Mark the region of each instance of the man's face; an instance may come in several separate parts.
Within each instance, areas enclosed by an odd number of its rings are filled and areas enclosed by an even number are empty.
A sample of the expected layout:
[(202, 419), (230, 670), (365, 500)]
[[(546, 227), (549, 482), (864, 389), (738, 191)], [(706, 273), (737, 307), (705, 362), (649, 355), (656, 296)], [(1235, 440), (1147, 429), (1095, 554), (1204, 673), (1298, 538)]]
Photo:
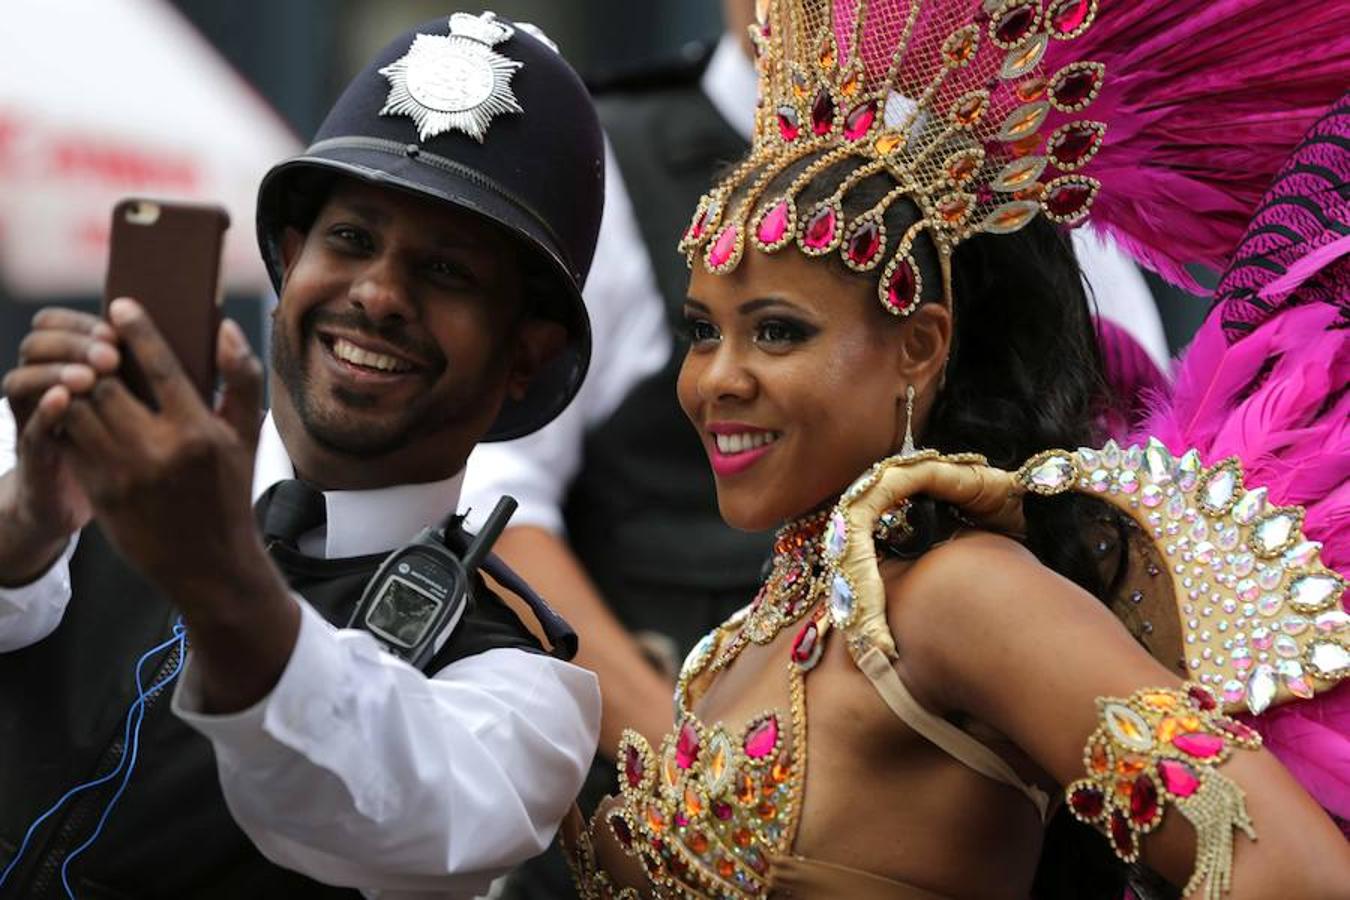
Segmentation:
[(299, 466), (307, 454), (295, 442), (311, 442), (318, 453), (351, 461), (379, 459), (396, 464), (389, 480), (413, 481), (444, 477), (433, 463), (466, 452), (490, 427), (506, 394), (521, 378), (518, 340), (522, 315), (522, 285), (510, 239), (476, 216), (412, 194), (343, 179), (336, 184), (307, 234), (289, 230), (284, 241), (286, 272), (272, 340), (273, 396), (278, 425)]

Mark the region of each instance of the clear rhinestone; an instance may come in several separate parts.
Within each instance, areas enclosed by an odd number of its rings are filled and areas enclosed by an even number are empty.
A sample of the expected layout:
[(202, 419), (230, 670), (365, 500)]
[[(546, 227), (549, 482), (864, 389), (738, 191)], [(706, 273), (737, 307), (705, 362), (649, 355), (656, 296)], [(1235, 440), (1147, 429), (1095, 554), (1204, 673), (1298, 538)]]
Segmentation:
[(1258, 586), (1254, 580), (1247, 578), (1238, 582), (1235, 588), (1235, 592), (1239, 600), (1246, 602), (1256, 601), (1260, 593)]
[(1060, 490), (1068, 486), (1072, 483), (1075, 473), (1074, 468), (1069, 459), (1061, 456), (1053, 456), (1043, 462), (1032, 470), (1028, 476), (1033, 485), (1046, 490)]
[(1238, 475), (1232, 467), (1224, 467), (1215, 471), (1206, 481), (1201, 494), (1201, 505), (1212, 514), (1219, 515), (1227, 512), (1233, 503), (1238, 487)]
[(1297, 639), (1287, 634), (1280, 634), (1274, 640), (1273, 648), (1278, 656), (1288, 659), (1294, 658), (1298, 656), (1300, 652), (1300, 648)]
[(1271, 665), (1263, 664), (1257, 666), (1250, 675), (1247, 682), (1246, 695), (1247, 708), (1254, 714), (1259, 715), (1267, 709), (1275, 696), (1277, 689), (1274, 669)]
[(1233, 508), (1231, 515), (1234, 520), (1241, 524), (1249, 524), (1265, 511), (1266, 505), (1267, 491), (1266, 487), (1259, 487), (1253, 490), (1246, 492)]
[(1172, 479), (1172, 456), (1165, 446), (1156, 438), (1150, 438), (1144, 454), (1146, 470), (1150, 480), (1158, 484), (1169, 483)]
[(1102, 717), (1108, 731), (1117, 742), (1124, 746), (1137, 751), (1146, 751), (1152, 747), (1154, 742), (1151, 728), (1139, 713), (1121, 703), (1106, 703), (1102, 710)]
[(1141, 492), (1141, 501), (1145, 507), (1153, 508), (1159, 506), (1163, 501), (1164, 497), (1164, 493), (1163, 489), (1153, 484), (1146, 484)]
[(1278, 613), (1283, 604), (1283, 597), (1278, 594), (1272, 593), (1267, 593), (1260, 597), (1257, 603), (1258, 612), (1263, 616), (1268, 617), (1273, 617)]
[(1283, 578), (1283, 572), (1277, 565), (1266, 565), (1259, 568), (1256, 575), (1258, 583), (1263, 589), (1272, 591), (1278, 588)]
[(1309, 657), (1309, 661), (1318, 674), (1328, 678), (1337, 677), (1339, 673), (1350, 667), (1350, 650), (1336, 643), (1319, 641), (1313, 644)]
[(1098, 493), (1104, 493), (1109, 489), (1111, 482), (1111, 474), (1105, 469), (1095, 469), (1089, 476), (1088, 480), (1091, 490)]
[(1185, 512), (1185, 501), (1183, 495), (1178, 493), (1171, 496), (1167, 503), (1164, 511), (1168, 518), (1174, 520), (1181, 519)]
[(1306, 568), (1315, 562), (1318, 554), (1322, 548), (1322, 543), (1315, 541), (1301, 541), (1283, 554), (1284, 565), (1291, 568)]
[(829, 601), (831, 615), (836, 625), (843, 626), (849, 623), (855, 607), (855, 599), (852, 589), (842, 575), (835, 575), (832, 583)]
[(1215, 559), (1217, 551), (1213, 544), (1206, 541), (1202, 541), (1195, 546), (1193, 554), (1193, 559), (1203, 565), (1207, 565)]
[(1250, 650), (1244, 647), (1238, 647), (1231, 652), (1231, 661), (1233, 668), (1239, 671), (1245, 671), (1251, 667), (1252, 663)]
[(1235, 679), (1230, 679), (1224, 682), (1222, 689), (1222, 694), (1225, 701), (1229, 703), (1235, 703), (1239, 702), (1243, 699), (1245, 692), (1244, 686), (1242, 682)]
[(1126, 469), (1133, 471), (1139, 469), (1143, 461), (1143, 452), (1138, 445), (1132, 445), (1125, 450), (1122, 460), (1122, 466)]
[(1107, 468), (1117, 468), (1121, 465), (1123, 453), (1121, 449), (1115, 440), (1111, 438), (1103, 447), (1101, 453), (1101, 464)]
[(1297, 660), (1287, 659), (1280, 661), (1277, 665), (1277, 670), (1291, 694), (1302, 699), (1309, 699), (1313, 697), (1315, 692), (1312, 686), (1308, 683), (1302, 666)]
[(1269, 557), (1279, 552), (1293, 538), (1298, 526), (1298, 520), (1292, 515), (1281, 513), (1262, 520), (1255, 526), (1251, 540), (1253, 549), (1263, 556)]
[(1084, 469), (1090, 470), (1097, 468), (1101, 465), (1100, 460), (1100, 454), (1092, 448), (1082, 447), (1076, 452)]
[(1225, 550), (1231, 550), (1237, 547), (1240, 539), (1240, 531), (1235, 525), (1224, 523), (1216, 526), (1215, 531), (1215, 539), (1218, 546)]
[(1185, 491), (1190, 491), (1195, 488), (1203, 467), (1198, 452), (1194, 449), (1189, 449), (1176, 464), (1177, 484)]
[(1127, 495), (1133, 495), (1139, 488), (1139, 479), (1137, 473), (1130, 470), (1121, 470), (1117, 477), (1117, 483), (1121, 492)]
[(1342, 589), (1339, 580), (1327, 575), (1306, 575), (1294, 580), (1289, 587), (1289, 601), (1296, 609), (1306, 612), (1318, 611), (1329, 605)]
[(1350, 615), (1341, 610), (1332, 610), (1319, 614), (1314, 620), (1314, 627), (1317, 632), (1325, 634), (1337, 633), (1350, 627)]
[(1265, 627), (1257, 627), (1251, 631), (1250, 638), (1252, 646), (1259, 650), (1269, 650), (1273, 642), (1273, 637), (1269, 629)]
[(1230, 566), (1234, 575), (1241, 577), (1251, 574), (1255, 567), (1256, 563), (1255, 557), (1250, 552), (1243, 552), (1233, 557)]
[(1209, 535), (1209, 530), (1207, 522), (1203, 517), (1197, 517), (1188, 531), (1188, 535), (1192, 540), (1199, 541), (1204, 541), (1208, 539)]
[(1307, 618), (1299, 615), (1290, 615), (1283, 618), (1280, 622), (1280, 628), (1286, 635), (1297, 635), (1302, 633), (1308, 629), (1311, 624)]
[(838, 558), (843, 554), (847, 536), (847, 528), (846, 521), (842, 513), (836, 510), (831, 516), (825, 533), (824, 540), (826, 555), (831, 558)]

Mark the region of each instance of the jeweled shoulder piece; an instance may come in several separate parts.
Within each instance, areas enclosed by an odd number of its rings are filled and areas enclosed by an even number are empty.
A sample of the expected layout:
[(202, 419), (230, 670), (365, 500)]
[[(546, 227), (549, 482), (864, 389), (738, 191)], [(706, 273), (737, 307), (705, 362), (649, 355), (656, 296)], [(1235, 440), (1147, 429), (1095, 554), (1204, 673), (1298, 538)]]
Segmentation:
[(1219, 712), (1217, 700), (1207, 689), (1193, 684), (1185, 689), (1153, 688), (1137, 690), (1128, 699), (1109, 697), (1097, 699), (1099, 724), (1084, 748), (1084, 765), (1088, 774), (1065, 788), (1069, 809), (1076, 819), (1100, 828), (1121, 860), (1132, 862), (1139, 858), (1141, 838), (1161, 825), (1171, 803), (1193, 824), (1197, 835), (1196, 866), (1183, 893), (1188, 896), (1204, 885), (1206, 898), (1216, 899), (1230, 887), (1234, 830), (1240, 830), (1254, 841), (1256, 834), (1240, 787), (1217, 770), (1236, 749), (1259, 749), (1261, 737), (1253, 730)]
[[(1149, 539), (1169, 577), (1186, 678), (1211, 688), (1221, 699), (1226, 711), (1260, 714), (1270, 706), (1295, 699), (1307, 699), (1350, 676), (1350, 618), (1342, 603), (1346, 580), (1320, 562), (1320, 543), (1308, 540), (1302, 531), (1303, 509), (1273, 505), (1264, 487), (1245, 488), (1240, 463), (1233, 457), (1205, 467), (1194, 449), (1176, 457), (1160, 442), (1152, 438), (1147, 445), (1122, 448), (1112, 441), (1099, 450), (1049, 451), (1033, 457), (1017, 473), (1018, 484), (1028, 492), (1050, 495), (1073, 491), (1095, 496), (1127, 514)], [(1169, 667), (1177, 660), (1159, 659)]]
[(477, 17), (459, 12), (449, 18), (450, 35), (418, 35), (405, 55), (379, 71), (390, 81), (391, 89), (380, 115), (407, 115), (415, 121), (422, 142), (450, 131), (459, 131), (482, 143), (495, 115), (523, 112), (509, 83), (522, 64), (491, 49), (514, 36), (514, 28), (496, 19), (494, 14), (486, 11)]

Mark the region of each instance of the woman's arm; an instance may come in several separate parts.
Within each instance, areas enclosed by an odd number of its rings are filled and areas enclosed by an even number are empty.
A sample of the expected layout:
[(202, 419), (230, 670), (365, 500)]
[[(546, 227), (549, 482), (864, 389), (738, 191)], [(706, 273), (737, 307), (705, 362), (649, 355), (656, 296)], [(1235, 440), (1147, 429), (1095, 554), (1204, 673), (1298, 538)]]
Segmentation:
[[(1126, 698), (1142, 687), (1180, 687), (1182, 679), (1149, 656), (1099, 601), (1042, 565), (1015, 541), (987, 534), (973, 534), (934, 550), (902, 574), (887, 579), (888, 618), (899, 647), (904, 677), (918, 696), (937, 713), (965, 712), (1003, 732), (1062, 786), (1085, 776), (1084, 746), (1099, 724), (1098, 697)], [(1345, 897), (1350, 890), (1350, 847), (1326, 815), (1267, 751), (1236, 749), (1218, 771), (1245, 792), (1246, 807), (1260, 839), (1253, 842), (1235, 832), (1231, 898)], [(1195, 866), (1195, 830), (1171, 802), (1160, 826), (1142, 840), (1142, 860), (1178, 885), (1187, 883)]]

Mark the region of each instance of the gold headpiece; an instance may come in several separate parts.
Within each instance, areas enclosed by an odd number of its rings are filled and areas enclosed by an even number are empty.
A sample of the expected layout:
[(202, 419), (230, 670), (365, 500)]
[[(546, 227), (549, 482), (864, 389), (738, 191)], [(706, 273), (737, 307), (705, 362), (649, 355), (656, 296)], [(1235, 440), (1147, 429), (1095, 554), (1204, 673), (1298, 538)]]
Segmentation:
[[(1105, 71), (1101, 64), (1078, 60), (1050, 68), (1058, 42), (1070, 41), (1089, 29), (1097, 10), (1096, 0), (758, 0), (751, 36), (756, 47), (760, 98), (751, 153), (733, 172), (701, 199), (680, 247), (691, 259), (700, 251), (707, 270), (724, 274), (739, 264), (747, 241), (768, 254), (794, 243), (808, 257), (839, 252), (849, 268), (867, 273), (884, 264), (877, 292), (886, 309), (905, 316), (918, 305), (922, 287), (919, 267), (910, 252), (916, 238), (926, 230), (936, 247), (945, 278), (954, 246), (978, 232), (1012, 233), (1043, 212), (1056, 223), (1073, 224), (1083, 219), (1100, 185), (1078, 171), (1101, 149), (1105, 123), (1071, 118), (1098, 97)], [(873, 175), (889, 176), (895, 186), (869, 208), (846, 223), (842, 201), (849, 191)], [(820, 172), (853, 158), (859, 162), (831, 194), (803, 210), (797, 207), (799, 194)], [(886, 234), (885, 211), (902, 196), (915, 202), (921, 217), (901, 235)], [(786, 175), (803, 161), (810, 161), (793, 177)]]

